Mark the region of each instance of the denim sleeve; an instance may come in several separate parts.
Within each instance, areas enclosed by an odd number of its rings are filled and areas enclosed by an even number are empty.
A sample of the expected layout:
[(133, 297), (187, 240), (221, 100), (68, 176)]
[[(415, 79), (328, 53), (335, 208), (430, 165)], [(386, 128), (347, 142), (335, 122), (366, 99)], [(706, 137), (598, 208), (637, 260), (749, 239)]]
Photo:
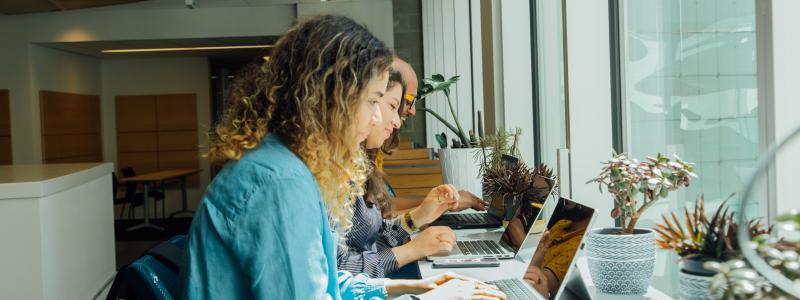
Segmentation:
[(350, 299), (359, 300), (366, 299), (370, 300), (381, 299), (386, 299), (386, 291), (384, 284), (385, 279), (371, 279), (362, 274), (353, 275), (346, 271), (338, 271), (338, 282), (341, 293), (342, 299)]
[[(245, 204), (238, 208), (250, 211), (231, 221), (233, 241), (230, 248), (239, 258), (239, 267), (247, 273), (251, 279), (251, 292), (256, 299), (308, 299), (339, 298), (328, 294), (328, 272), (327, 256), (320, 244), (323, 229), (322, 222), (327, 222), (315, 181), (303, 178), (288, 178), (269, 180), (254, 190)], [(317, 195), (308, 193), (315, 190)]]

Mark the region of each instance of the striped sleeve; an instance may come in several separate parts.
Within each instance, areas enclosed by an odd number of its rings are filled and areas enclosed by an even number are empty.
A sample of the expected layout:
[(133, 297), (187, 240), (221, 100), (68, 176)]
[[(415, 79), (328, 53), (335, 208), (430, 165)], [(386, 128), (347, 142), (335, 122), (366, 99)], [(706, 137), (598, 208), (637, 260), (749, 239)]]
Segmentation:
[(339, 245), (337, 253), (337, 263), (339, 270), (347, 271), (355, 274), (362, 273), (366, 274), (372, 278), (379, 278), (386, 277), (386, 274), (392, 273), (398, 269), (397, 260), (391, 248), (384, 249), (376, 251), (360, 251), (350, 248), (345, 245)]
[(378, 250), (400, 246), (406, 242), (410, 236), (401, 226), (400, 224), (402, 217), (400, 217), (390, 220), (383, 220), (383, 227), (380, 232), (380, 236), (376, 242)]

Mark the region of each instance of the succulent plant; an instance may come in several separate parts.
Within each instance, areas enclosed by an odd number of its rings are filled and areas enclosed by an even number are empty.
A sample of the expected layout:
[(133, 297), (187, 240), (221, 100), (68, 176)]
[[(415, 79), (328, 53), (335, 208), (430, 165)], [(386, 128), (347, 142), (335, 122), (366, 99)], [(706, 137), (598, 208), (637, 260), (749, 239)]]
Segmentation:
[(550, 191), (552, 187), (550, 184), (555, 184), (553, 179), (549, 184), (545, 185), (537, 181), (538, 175), (551, 175), (543, 178), (552, 178), (552, 170), (550, 170), (543, 164), (532, 170), (522, 162), (511, 165), (502, 164), (498, 169), (487, 170), (483, 178), (483, 192), (488, 195), (495, 195), (505, 198), (509, 197), (522, 199), (543, 199), (542, 195), (546, 196)]
[[(720, 261), (726, 261), (739, 257), (740, 247), (736, 238), (737, 223), (735, 223), (734, 212), (730, 211), (726, 201), (734, 195), (729, 196), (718, 208), (710, 220), (705, 215), (704, 195), (700, 194), (691, 213), (689, 208), (684, 208), (684, 214), (685, 230), (674, 211), (669, 219), (666, 215), (662, 215), (663, 224), (657, 224), (656, 232), (660, 234), (657, 244), (660, 248), (674, 250), (680, 256), (687, 259), (702, 258)], [(751, 237), (771, 233), (772, 228), (766, 228), (759, 220), (753, 219), (748, 224)]]
[[(718, 299), (793, 299), (792, 296), (776, 288), (744, 261), (739, 259), (735, 259), (723, 263), (707, 262), (705, 267), (718, 273), (713, 277), (710, 289), (711, 295)], [(800, 212), (794, 211), (778, 217), (779, 226), (785, 233), (786, 238), (779, 238), (765, 234), (754, 236), (748, 246), (754, 248), (760, 257), (764, 259), (768, 265), (788, 279), (793, 281), (795, 290), (800, 288), (800, 240), (796, 239), (797, 235), (800, 231)]]
[[(691, 179), (698, 177), (693, 173), (694, 164), (683, 161), (675, 155), (673, 160), (666, 156), (659, 153), (656, 157), (648, 157), (646, 161), (639, 162), (636, 158), (630, 159), (624, 154), (614, 154), (611, 160), (606, 162), (599, 176), (586, 183), (597, 182), (602, 193), (603, 185), (614, 197), (614, 206), (610, 216), (619, 220), (623, 234), (632, 234), (641, 215), (660, 198), (666, 198), (670, 192), (689, 185)], [(641, 194), (641, 202), (636, 199)]]

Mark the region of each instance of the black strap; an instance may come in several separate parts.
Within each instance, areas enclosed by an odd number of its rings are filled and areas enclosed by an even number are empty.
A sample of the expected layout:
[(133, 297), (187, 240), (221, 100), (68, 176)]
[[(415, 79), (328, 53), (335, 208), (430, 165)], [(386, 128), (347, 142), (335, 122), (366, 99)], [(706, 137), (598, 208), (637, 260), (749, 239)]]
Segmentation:
[(150, 255), (157, 259), (172, 270), (177, 273), (180, 271), (181, 267), (185, 266), (185, 257), (184, 250), (169, 242), (164, 242), (152, 248), (145, 253)]

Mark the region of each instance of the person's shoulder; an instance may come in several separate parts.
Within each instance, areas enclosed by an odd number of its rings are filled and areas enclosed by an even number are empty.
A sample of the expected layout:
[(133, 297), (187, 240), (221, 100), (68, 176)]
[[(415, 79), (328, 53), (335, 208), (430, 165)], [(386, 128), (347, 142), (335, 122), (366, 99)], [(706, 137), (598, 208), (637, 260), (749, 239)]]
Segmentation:
[(280, 137), (273, 135), (267, 135), (261, 143), (256, 148), (245, 154), (238, 163), (247, 168), (252, 168), (257, 170), (265, 176), (278, 178), (288, 179), (311, 176), (311, 173), (305, 164), (295, 153), (290, 150)]
[[(252, 204), (250, 200), (255, 195), (305, 193), (309, 200), (317, 200), (312, 196), (319, 191), (315, 179), (303, 161), (298, 157), (276, 136), (268, 135), (257, 147), (244, 154), (240, 160), (231, 162), (222, 169), (208, 187), (204, 200), (228, 216), (233, 217), (243, 208)], [(264, 201), (270, 202), (283, 201), (287, 199), (274, 199), (268, 198)], [(264, 205), (271, 205), (263, 202), (255, 204)], [(302, 202), (303, 199), (293, 199)]]

